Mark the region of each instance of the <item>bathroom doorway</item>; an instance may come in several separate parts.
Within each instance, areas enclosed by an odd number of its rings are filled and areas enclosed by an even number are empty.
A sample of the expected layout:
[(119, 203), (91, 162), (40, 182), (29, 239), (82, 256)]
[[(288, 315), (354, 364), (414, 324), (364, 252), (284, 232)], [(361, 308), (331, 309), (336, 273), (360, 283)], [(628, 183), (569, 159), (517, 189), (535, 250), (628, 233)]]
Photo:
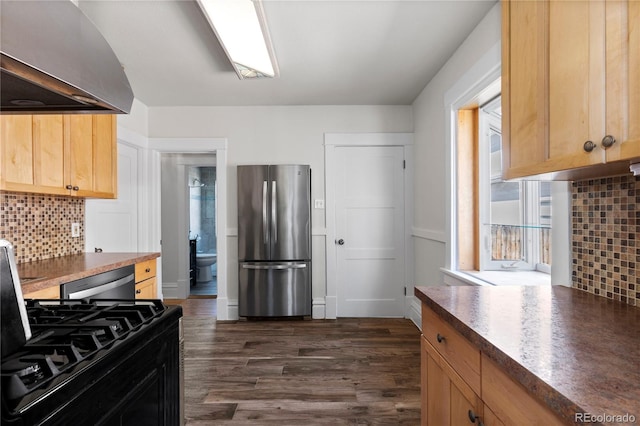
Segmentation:
[(188, 175), (187, 179), (189, 191), (189, 236), (190, 258), (190, 287), (189, 296), (215, 297), (217, 293), (217, 236), (216, 232), (217, 202), (216, 168), (207, 166), (190, 166), (188, 170)]

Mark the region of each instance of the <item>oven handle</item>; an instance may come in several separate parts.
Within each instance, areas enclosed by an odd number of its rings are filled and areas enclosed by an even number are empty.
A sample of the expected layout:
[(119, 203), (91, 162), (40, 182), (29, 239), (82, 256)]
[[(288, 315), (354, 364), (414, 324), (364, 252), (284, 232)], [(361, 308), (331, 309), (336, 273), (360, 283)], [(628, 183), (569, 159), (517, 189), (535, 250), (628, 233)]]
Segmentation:
[(103, 292), (109, 290), (131, 283), (134, 278), (134, 274), (130, 274), (130, 275), (108, 283), (89, 288), (85, 290), (69, 293), (68, 298), (73, 299), (83, 299)]

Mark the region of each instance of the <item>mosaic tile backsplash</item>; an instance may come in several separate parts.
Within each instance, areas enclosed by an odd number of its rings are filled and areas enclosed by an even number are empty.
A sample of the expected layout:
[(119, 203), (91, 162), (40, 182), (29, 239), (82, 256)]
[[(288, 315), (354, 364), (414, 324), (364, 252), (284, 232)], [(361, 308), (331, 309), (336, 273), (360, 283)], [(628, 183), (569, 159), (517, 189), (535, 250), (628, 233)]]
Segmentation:
[[(0, 238), (10, 241), (14, 246), (17, 263), (21, 263), (80, 253), (84, 252), (84, 231), (85, 199), (79, 198), (50, 195), (19, 193), (0, 192)], [(80, 238), (71, 238), (71, 223), (80, 223)]]
[(634, 306), (640, 306), (640, 277), (637, 272), (640, 267), (640, 245), (637, 241), (640, 229), (640, 179), (632, 176), (619, 176), (593, 180), (587, 180), (572, 183), (572, 229), (573, 287), (608, 298), (618, 300)]

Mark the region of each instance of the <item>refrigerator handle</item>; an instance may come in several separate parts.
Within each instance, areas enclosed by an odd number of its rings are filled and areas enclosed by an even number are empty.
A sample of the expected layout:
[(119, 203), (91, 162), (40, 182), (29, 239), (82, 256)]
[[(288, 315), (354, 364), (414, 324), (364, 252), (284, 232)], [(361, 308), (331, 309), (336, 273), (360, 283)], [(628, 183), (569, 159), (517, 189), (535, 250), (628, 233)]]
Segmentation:
[(273, 230), (272, 228), (273, 244), (277, 243), (278, 236), (277, 227), (277, 190), (276, 181), (272, 181), (272, 185), (271, 216), (272, 224)]
[(262, 189), (263, 195), (262, 199), (263, 203), (262, 215), (263, 225), (263, 243), (266, 244), (268, 243), (268, 233), (267, 210), (267, 181), (263, 181), (263, 187)]
[(274, 265), (264, 265), (246, 264), (242, 264), (242, 269), (259, 270), (277, 270), (300, 269), (304, 269), (308, 266), (304, 264), (296, 264)]

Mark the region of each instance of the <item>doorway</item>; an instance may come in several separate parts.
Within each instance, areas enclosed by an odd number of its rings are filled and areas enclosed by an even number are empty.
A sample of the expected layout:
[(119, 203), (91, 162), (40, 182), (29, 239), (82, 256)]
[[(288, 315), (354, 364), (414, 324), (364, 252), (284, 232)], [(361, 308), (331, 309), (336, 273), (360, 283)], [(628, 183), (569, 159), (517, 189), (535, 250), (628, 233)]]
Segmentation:
[[(227, 256), (227, 240), (228, 236), (226, 207), (227, 203), (227, 140), (223, 138), (149, 138), (149, 145), (152, 164), (150, 174), (153, 178), (152, 209), (149, 215), (153, 225), (153, 231), (151, 238), (161, 241), (171, 237), (162, 234), (162, 223), (164, 215), (161, 185), (162, 175), (162, 154), (170, 153), (179, 154), (215, 154), (215, 164), (202, 164), (216, 166), (217, 211), (217, 221), (216, 225), (217, 241), (217, 316), (219, 320), (233, 320), (238, 319), (237, 298), (229, 299)], [(163, 296), (168, 299), (186, 299), (189, 293), (189, 256), (176, 258), (178, 264), (184, 264), (179, 269), (184, 271), (184, 277), (173, 277), (167, 280), (163, 274), (162, 281)], [(183, 238), (177, 239), (177, 246), (181, 248), (180, 252), (189, 253), (188, 224), (185, 217), (184, 223), (174, 223), (174, 227), (178, 226), (184, 231)], [(187, 190), (186, 174), (177, 178)]]
[(407, 284), (410, 280), (410, 218), (407, 205), (411, 202), (411, 181), (405, 158), (410, 159), (412, 134), (347, 134), (325, 135), (327, 208), (327, 318), (348, 317), (404, 317), (406, 313)]
[(208, 166), (190, 166), (188, 170), (189, 211), (190, 285), (189, 297), (208, 297), (215, 298), (217, 294), (217, 250), (216, 215), (217, 210), (216, 193), (216, 168)]

